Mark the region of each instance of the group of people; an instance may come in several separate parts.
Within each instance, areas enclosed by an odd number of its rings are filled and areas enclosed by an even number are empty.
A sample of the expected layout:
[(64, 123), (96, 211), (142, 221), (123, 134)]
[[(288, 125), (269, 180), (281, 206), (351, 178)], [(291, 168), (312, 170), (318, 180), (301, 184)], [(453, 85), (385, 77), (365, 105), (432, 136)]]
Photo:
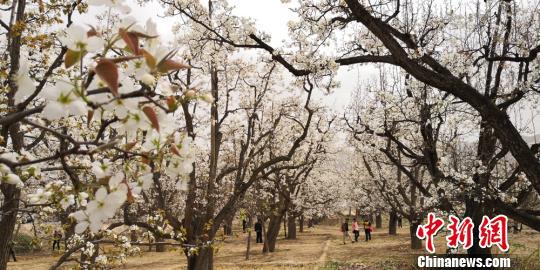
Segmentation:
[[(343, 243), (346, 244), (347, 237), (351, 242), (351, 243), (358, 242), (358, 240), (360, 233), (360, 226), (356, 218), (354, 218), (351, 227), (352, 227), (352, 231), (354, 235), (354, 241), (353, 241), (351, 236), (349, 233), (349, 220), (345, 218), (345, 222), (341, 224), (341, 230), (343, 234)], [(371, 222), (369, 220), (365, 219), (363, 223), (363, 227), (365, 234), (365, 240), (366, 242), (371, 240), (371, 233), (373, 230)]]

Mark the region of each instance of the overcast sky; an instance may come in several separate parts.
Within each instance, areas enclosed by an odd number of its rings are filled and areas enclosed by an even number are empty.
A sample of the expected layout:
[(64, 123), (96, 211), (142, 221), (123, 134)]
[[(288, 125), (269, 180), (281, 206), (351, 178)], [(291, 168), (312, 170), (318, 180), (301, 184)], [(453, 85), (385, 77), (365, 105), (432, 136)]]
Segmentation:
[[(279, 0), (231, 0), (228, 2), (236, 8), (234, 10), (236, 15), (249, 17), (253, 18), (256, 22), (257, 29), (261, 30), (271, 35), (272, 38), (271, 45), (279, 48), (288, 35), (287, 26), (287, 22), (295, 19), (295, 14), (288, 9), (290, 8)], [(323, 95), (323, 93), (318, 93), (317, 98), (321, 100), (338, 114), (342, 114), (344, 109), (349, 103), (352, 91), (376, 75), (376, 69), (371, 65), (357, 66), (351, 67), (341, 68), (337, 78), (341, 83), (341, 87), (328, 95)], [(136, 17), (139, 21), (145, 21), (150, 17), (159, 22), (159, 30), (161, 37), (165, 40), (171, 40), (166, 37), (172, 37), (170, 32), (174, 22), (174, 18), (160, 18), (156, 15), (163, 15), (163, 9), (156, 1), (141, 6), (134, 0), (128, 0), (133, 10), (132, 15)], [(519, 113), (511, 113), (511, 118), (516, 122), (519, 129), (528, 127), (530, 131), (525, 133), (540, 133), (540, 118), (538, 109), (529, 108)], [(97, 13), (92, 13), (84, 16), (86, 21), (90, 20)], [(518, 119), (520, 114), (522, 119)]]

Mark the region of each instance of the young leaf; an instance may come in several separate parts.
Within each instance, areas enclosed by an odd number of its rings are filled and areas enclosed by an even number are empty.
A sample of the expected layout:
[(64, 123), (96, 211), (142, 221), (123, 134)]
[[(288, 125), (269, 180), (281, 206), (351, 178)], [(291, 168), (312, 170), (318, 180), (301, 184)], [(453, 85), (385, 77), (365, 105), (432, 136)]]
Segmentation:
[(87, 31), (87, 37), (89, 38), (95, 36), (99, 36), (99, 34), (96, 29), (96, 28), (90, 25), (88, 26), (90, 26), (90, 30)]
[(66, 68), (68, 68), (79, 62), (82, 56), (82, 52), (78, 51), (75, 51), (68, 49), (65, 55), (64, 60), (64, 64)]
[(146, 61), (146, 63), (152, 70), (155, 69), (157, 62), (154, 56), (150, 54), (150, 53), (143, 49), (140, 50), (141, 53), (144, 57)]
[(109, 59), (102, 58), (98, 62), (94, 70), (101, 80), (105, 82), (109, 88), (111, 92), (115, 97), (119, 97), (118, 89), (119, 85), (119, 78), (118, 69), (115, 63)]
[(169, 96), (166, 101), (167, 103), (168, 109), (171, 111), (176, 111), (176, 109), (178, 109), (177, 101), (175, 97), (173, 96)]
[(130, 31), (130, 33), (138, 37), (147, 39), (151, 39), (159, 37), (157, 35), (153, 36), (143, 33), (136, 31)]
[(165, 59), (161, 61), (160, 62), (157, 67), (159, 72), (166, 73), (170, 71), (178, 70), (183, 69), (189, 68), (189, 66), (175, 61), (170, 59)]
[(174, 154), (178, 156), (180, 156), (180, 153), (176, 145), (174, 144), (172, 144), (170, 148), (170, 151)]
[(158, 131), (159, 131), (159, 121), (156, 113), (153, 108), (149, 106), (146, 106), (142, 108), (142, 109), (145, 114), (150, 121), (152, 125), (152, 127)]
[(133, 54), (138, 55), (140, 54), (139, 48), (139, 44), (137, 35), (131, 32), (126, 31), (126, 29), (122, 28), (119, 29), (119, 34), (120, 36), (126, 44), (128, 48)]
[(141, 56), (122, 56), (120, 57), (110, 58), (106, 58), (106, 59), (111, 61), (115, 63), (120, 63), (130, 61), (136, 59), (141, 58)]

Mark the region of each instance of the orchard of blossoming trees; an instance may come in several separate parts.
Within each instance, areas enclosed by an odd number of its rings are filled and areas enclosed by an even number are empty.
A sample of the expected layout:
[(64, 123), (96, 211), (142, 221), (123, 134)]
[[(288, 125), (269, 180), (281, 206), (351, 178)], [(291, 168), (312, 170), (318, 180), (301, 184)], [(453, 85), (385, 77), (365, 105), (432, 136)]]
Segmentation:
[[(301, 233), (306, 223), (352, 208), (375, 218), (379, 228), (383, 217), (389, 217), (388, 234), (395, 235), (399, 216), (408, 221), (412, 249), (423, 248), (415, 233), (430, 212), (469, 218), (478, 225), (484, 216), (507, 215), (512, 222), (540, 232), (540, 145), (525, 135), (535, 133), (540, 93), (540, 2), (507, 0), (446, 1), (440, 0), (281, 0), (297, 17), (288, 24), (288, 38), (278, 47), (271, 45), (272, 36), (257, 29), (254, 18), (237, 16), (228, 0), (156, 0), (174, 25), (173, 29), (160, 29), (163, 12), (143, 22), (131, 13), (134, 2), (119, 0), (46, 1), (0, 0), (0, 187), (0, 269), (6, 269), (13, 240), (22, 223), (30, 218), (35, 242), (51, 239), (60, 227), (67, 247), (49, 268), (53, 270), (74, 262), (82, 269), (107, 269), (124, 264), (130, 255), (139, 254), (143, 245), (173, 245), (179, 248), (178, 257), (184, 256), (188, 269), (212, 269), (220, 227), (231, 235), (235, 220), (245, 220), (250, 228), (257, 219), (262, 222), (264, 243), (260, 252), (274, 252), (283, 223), (289, 239), (297, 239), (297, 224)], [(337, 76), (344, 66), (370, 66), (376, 73), (352, 91), (348, 108), (330, 108), (320, 94), (343, 90)], [(469, 254), (491, 254), (491, 248), (481, 246), (476, 225)], [(252, 232), (248, 234), (246, 260), (250, 253)]]

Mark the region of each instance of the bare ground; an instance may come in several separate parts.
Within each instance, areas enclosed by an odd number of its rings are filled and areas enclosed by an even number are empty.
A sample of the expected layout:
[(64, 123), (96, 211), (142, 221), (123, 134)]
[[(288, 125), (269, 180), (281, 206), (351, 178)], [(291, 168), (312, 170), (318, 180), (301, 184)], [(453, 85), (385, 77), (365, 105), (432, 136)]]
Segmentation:
[[(298, 240), (279, 239), (276, 248), (276, 252), (269, 254), (262, 254), (262, 245), (254, 243), (253, 237), (249, 261), (245, 260), (246, 242), (247, 235), (237, 232), (234, 236), (225, 238), (219, 245), (215, 258), (215, 265), (217, 269), (231, 270), (236, 269), (327, 269), (336, 269), (344, 263), (349, 266), (341, 269), (408, 269), (418, 254), (424, 254), (423, 250), (414, 251), (409, 248), (410, 239), (408, 227), (400, 228), (397, 236), (389, 236), (386, 229), (376, 230), (373, 234), (373, 240), (367, 243), (363, 241), (343, 244), (341, 234), (337, 226), (323, 225), (308, 229), (303, 233), (298, 233)], [(182, 252), (176, 249), (170, 249), (165, 252), (149, 252), (143, 251), (141, 255), (128, 258), (128, 263), (117, 269), (154, 270), (185, 269), (186, 260)], [(540, 233), (526, 230), (521, 233), (509, 235), (512, 256), (526, 257), (540, 250)], [(17, 262), (8, 263), (8, 269), (20, 270), (33, 269), (47, 269), (61, 254), (48, 251), (34, 254), (20, 254)], [(444, 253), (445, 249), (444, 236), (440, 235), (436, 242), (437, 253)]]

